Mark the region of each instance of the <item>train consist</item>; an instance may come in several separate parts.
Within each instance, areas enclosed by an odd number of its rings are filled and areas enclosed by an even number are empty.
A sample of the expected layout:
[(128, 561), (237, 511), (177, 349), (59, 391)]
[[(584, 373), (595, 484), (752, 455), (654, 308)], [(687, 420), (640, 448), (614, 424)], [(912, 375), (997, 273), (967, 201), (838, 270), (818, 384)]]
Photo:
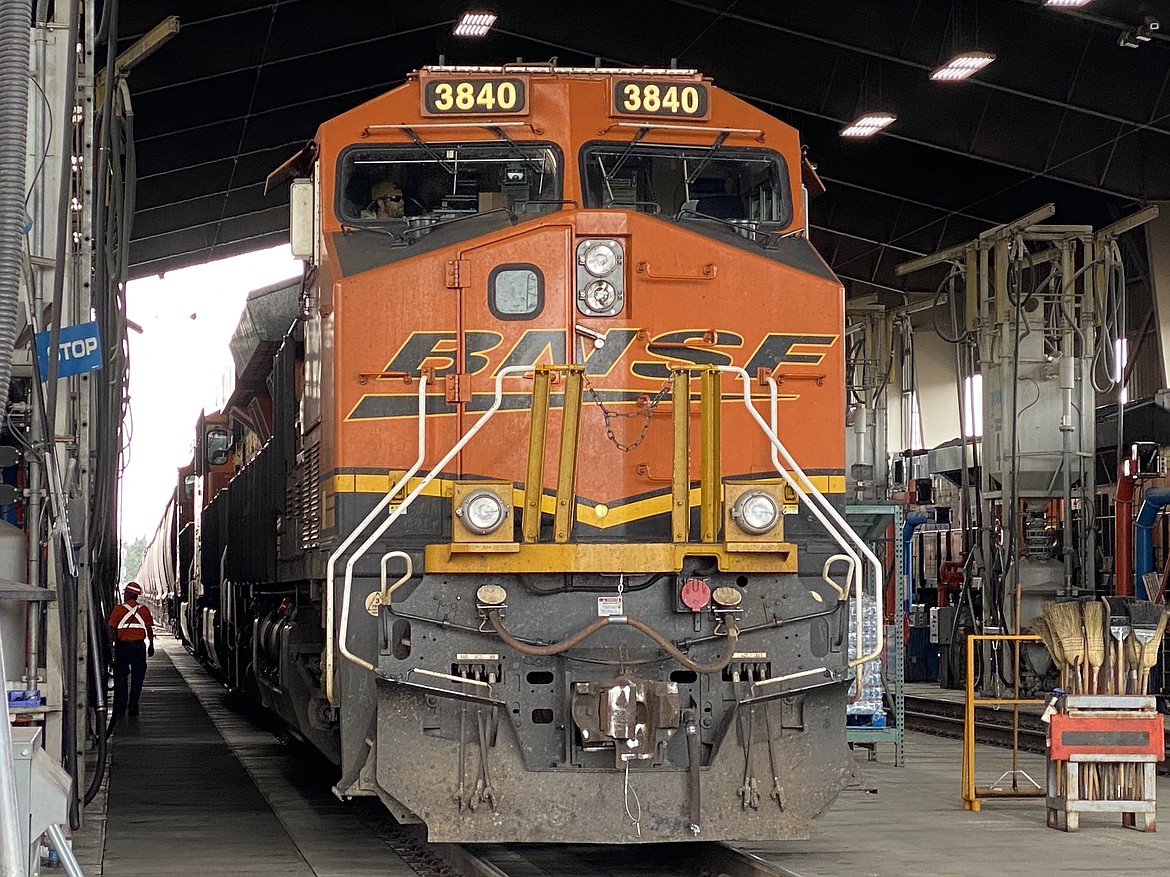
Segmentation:
[(805, 182), (816, 181), (794, 130), (685, 69), (562, 69), (544, 66), (426, 67), (398, 88), (322, 125), (315, 139), (270, 178), (270, 186), (290, 181), (293, 252), (307, 261), (303, 283), (254, 293), (232, 343), (239, 382), (223, 410), (200, 419), (192, 464), (182, 471), (142, 573), (188, 647), (233, 689), (256, 698), (340, 765), (339, 796), (377, 795), (399, 819), (424, 822), (433, 841), (647, 842), (801, 837), (850, 776), (843, 717), (851, 678), (849, 598), (872, 559), (844, 523), (843, 288), (806, 239)]

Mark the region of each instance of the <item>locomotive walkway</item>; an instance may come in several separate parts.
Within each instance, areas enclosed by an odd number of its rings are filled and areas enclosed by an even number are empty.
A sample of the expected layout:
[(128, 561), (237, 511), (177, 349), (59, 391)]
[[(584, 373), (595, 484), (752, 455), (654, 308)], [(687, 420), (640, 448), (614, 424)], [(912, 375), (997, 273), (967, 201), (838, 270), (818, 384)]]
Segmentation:
[(228, 708), (224, 689), (199, 668), (176, 640), (160, 635), (155, 657), (150, 659), (139, 720), (120, 722), (111, 741), (112, 764), (102, 795), (85, 811), (86, 824), (74, 841), (86, 877), (138, 877), (142, 875), (287, 875), (291, 877), (396, 877), (416, 874), (377, 838), (376, 825), (385, 819), (380, 805), (368, 800), (342, 804), (329, 791), (334, 777), (332, 767), (318, 756), (291, 751), (253, 717)]

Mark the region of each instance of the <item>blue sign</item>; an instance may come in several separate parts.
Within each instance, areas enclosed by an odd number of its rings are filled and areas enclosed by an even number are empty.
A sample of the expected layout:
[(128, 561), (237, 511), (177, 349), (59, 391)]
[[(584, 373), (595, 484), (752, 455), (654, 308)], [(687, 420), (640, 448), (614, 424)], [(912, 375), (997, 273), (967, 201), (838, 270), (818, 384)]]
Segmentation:
[[(58, 360), (58, 377), (62, 378), (94, 371), (102, 367), (102, 359), (97, 322), (91, 322), (83, 324), (62, 327), (59, 333)], [(42, 380), (47, 380), (49, 373), (49, 364), (48, 351), (51, 340), (49, 331), (35, 334), (35, 342), (40, 372)]]

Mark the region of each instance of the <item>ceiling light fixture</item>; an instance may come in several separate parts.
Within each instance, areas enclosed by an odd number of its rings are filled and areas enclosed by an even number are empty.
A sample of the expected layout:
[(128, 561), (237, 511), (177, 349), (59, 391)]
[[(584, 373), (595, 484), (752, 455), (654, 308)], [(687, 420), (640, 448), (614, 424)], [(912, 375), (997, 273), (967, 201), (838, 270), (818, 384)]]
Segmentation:
[(480, 37), (486, 35), (496, 21), (497, 15), (490, 13), (465, 13), (454, 29), (454, 35), (459, 36)]
[(848, 138), (860, 138), (869, 137), (881, 130), (896, 120), (896, 116), (889, 113), (868, 113), (861, 116), (840, 131), (840, 136)]
[(1045, 0), (1045, 7), (1064, 8), (1078, 8), (1087, 5), (1093, 0)]
[(932, 72), (930, 79), (934, 81), (959, 81), (967, 79), (976, 72), (991, 64), (995, 59), (995, 54), (974, 51), (957, 55), (945, 64)]

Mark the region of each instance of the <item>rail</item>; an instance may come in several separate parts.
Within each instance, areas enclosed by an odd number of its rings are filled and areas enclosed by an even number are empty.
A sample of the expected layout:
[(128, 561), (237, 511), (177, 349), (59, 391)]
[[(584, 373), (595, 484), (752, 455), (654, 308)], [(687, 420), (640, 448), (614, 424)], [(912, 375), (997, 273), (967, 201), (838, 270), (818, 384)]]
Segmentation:
[[(858, 573), (862, 561), (852, 542), (875, 568), (874, 582), (882, 582), (881, 563), (813, 483), (777, 436), (777, 382), (768, 376), (771, 405), (771, 426), (762, 418), (751, 400), (751, 376), (742, 368), (734, 366), (701, 367), (701, 418), (702, 460), (700, 485), (701, 541), (714, 541), (718, 527), (718, 456), (719, 432), (717, 409), (721, 395), (718, 376), (724, 371), (742, 378), (744, 405), (770, 442), (772, 463), (786, 482), (845, 553), (831, 556), (824, 565), (821, 576), (843, 600), (851, 590), (855, 595), (856, 631), (855, 657), (847, 665), (855, 669), (860, 687), (862, 665), (880, 656), (884, 647), (884, 632), (879, 623), (874, 650), (864, 652), (862, 619), (863, 577)], [(546, 396), (549, 376), (544, 369), (533, 372), (530, 366), (509, 366), (496, 373), (493, 403), (349, 557), (345, 566), (339, 652), (356, 665), (372, 670), (372, 664), (349, 650), (347, 640), (354, 566), (502, 406), (504, 378), (532, 372), (534, 380), (534, 409), (542, 408), (535, 401)], [(331, 555), (328, 564), (324, 599), (326, 620), (326, 698), (336, 706), (334, 647), (334, 590), (337, 561), (369, 527), (410, 479), (421, 469), (425, 455), (426, 375), (419, 384), (419, 456), (413, 465)], [(680, 467), (679, 448), (687, 449), (687, 424), (675, 405), (675, 448), (672, 525), (674, 541), (687, 541), (688, 523), (678, 507), (688, 491), (685, 463)], [(675, 398), (682, 392), (689, 410), (689, 374), (693, 368), (675, 369), (672, 381)], [(386, 560), (403, 552), (391, 552), (382, 558), (381, 602), (385, 601), (410, 576), (409, 572), (390, 589), (386, 588)], [(562, 437), (562, 474), (565, 470), (565, 456), (575, 457), (576, 429), (569, 438)], [(529, 481), (543, 469), (543, 459), (533, 460), (533, 447), (543, 449), (543, 441), (529, 449), (528, 474)], [(840, 561), (848, 563), (844, 589), (829, 574), (833, 564)], [(556, 542), (568, 539), (568, 515), (556, 514)], [(524, 542), (536, 541), (537, 535), (528, 524), (533, 515), (526, 515)], [(527, 485), (525, 500), (526, 511), (540, 501)], [(880, 587), (875, 587), (876, 610), (881, 618), (883, 593)], [(558, 484), (558, 497), (562, 496), (566, 485)], [(543, 438), (543, 428), (532, 430)], [(780, 464), (781, 454), (789, 466)]]
[(396, 494), (423, 465), (426, 447), (425, 434), (426, 394), (427, 377), (424, 372), (419, 378), (418, 403), (418, 455), (414, 464), (387, 492), (383, 498), (366, 517), (331, 554), (328, 562), (323, 599), (326, 618), (325, 675), (326, 698), (331, 705), (336, 706), (334, 687), (334, 614), (333, 591), (336, 562), (378, 515), (389, 505)]
[[(876, 633), (876, 644), (872, 652), (864, 652), (861, 602), (864, 595), (862, 576), (854, 574), (852, 586), (855, 594), (856, 630), (856, 657), (848, 664), (859, 672), (862, 665), (879, 657), (884, 650), (883, 609), (882, 567), (877, 557), (817, 488), (777, 436), (775, 429), (766, 422), (756, 409), (751, 397), (751, 377), (744, 368), (736, 366), (717, 366), (718, 371), (740, 376), (742, 381), (744, 406), (769, 440), (773, 465), (788, 485), (806, 505), (829, 534), (855, 564), (860, 564), (858, 553), (848, 542), (853, 544), (873, 567), (874, 573), (876, 613), (879, 620)], [(779, 389), (774, 378), (769, 375), (766, 379), (774, 409)], [(780, 464), (781, 455), (789, 468)], [(851, 565), (851, 570), (856, 571), (856, 566)]]
[[(381, 590), (375, 596), (377, 600), (375, 605), (387, 604), (394, 591), (411, 578), (413, 571), (413, 564), (409, 553), (397, 550), (388, 552), (381, 558), (380, 565)], [(343, 609), (338, 641), (338, 646), (343, 655), (352, 662), (371, 671), (375, 669), (373, 664), (350, 651), (348, 647), (348, 633), (349, 609), (352, 580), (347, 578), (342, 599)], [(387, 562), (395, 557), (405, 560), (405, 573), (387, 590)]]
[[(531, 366), (509, 366), (499, 370), (495, 379), (495, 392), (492, 404), (429, 471), (349, 558), (346, 563), (344, 592), (347, 596), (351, 592), (354, 566), (395, 522), (402, 516), (424, 490), (498, 411), (503, 401), (503, 379), (531, 371)], [(331, 556), (326, 593), (333, 591), (333, 559), (351, 545), (398, 491), (421, 468), (425, 445), (425, 390), (420, 380), (420, 403), (419, 422), (420, 450), (419, 461), (391, 489), (386, 496), (362, 523)], [(332, 653), (331, 643), (327, 643), (326, 694), (330, 703), (335, 706)], [(342, 609), (342, 623), (346, 625), (350, 608), (347, 600)], [(327, 614), (327, 631), (331, 631), (333, 622), (332, 603)], [(369, 667), (368, 663), (359, 659), (359, 665)]]

